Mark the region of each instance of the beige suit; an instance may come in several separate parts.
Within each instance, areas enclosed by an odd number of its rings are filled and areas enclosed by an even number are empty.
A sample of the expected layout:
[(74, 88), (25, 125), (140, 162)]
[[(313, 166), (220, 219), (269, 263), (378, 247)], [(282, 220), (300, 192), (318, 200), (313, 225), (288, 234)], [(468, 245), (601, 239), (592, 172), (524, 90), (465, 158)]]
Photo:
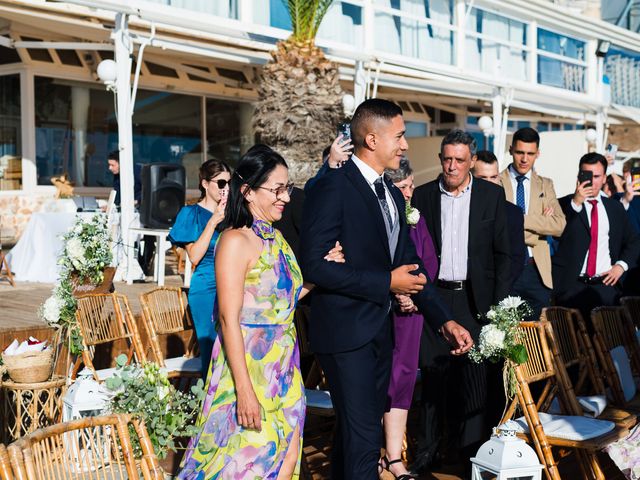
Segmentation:
[[(552, 266), (549, 247), (546, 237), (547, 235), (560, 236), (566, 224), (566, 220), (555, 194), (552, 180), (538, 175), (533, 170), (531, 176), (530, 194), (528, 205), (528, 214), (524, 216), (525, 244), (532, 248), (535, 263), (545, 286), (549, 288), (553, 287), (551, 270)], [(501, 174), (501, 178), (507, 200), (515, 204), (515, 198), (508, 167)], [(548, 207), (552, 207), (553, 215), (544, 215), (543, 210)]]

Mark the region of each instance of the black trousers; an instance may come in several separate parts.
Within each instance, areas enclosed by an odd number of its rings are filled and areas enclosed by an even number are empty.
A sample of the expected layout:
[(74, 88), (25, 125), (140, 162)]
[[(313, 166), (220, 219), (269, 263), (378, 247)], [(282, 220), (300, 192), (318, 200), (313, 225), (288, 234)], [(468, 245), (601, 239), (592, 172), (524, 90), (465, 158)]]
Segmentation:
[[(429, 464), (439, 449), (450, 453), (458, 449), (462, 455), (466, 455), (465, 449), (475, 449), (478, 443), (487, 439), (486, 412), (487, 390), (486, 365), (472, 363), (466, 355), (458, 357), (450, 354), (450, 346), (441, 336), (425, 325), (421, 343), (421, 364), (422, 382), (420, 428), (418, 435), (418, 449), (414, 468), (419, 469)], [(454, 319), (468, 330), (477, 344), (481, 325), (477, 319), (474, 308), (470, 303), (470, 297), (465, 290), (455, 291), (438, 288), (438, 293), (451, 309)], [(446, 445), (442, 443), (447, 436)]]
[(601, 306), (612, 306), (618, 304), (621, 293), (619, 286), (609, 286), (602, 284), (590, 285), (577, 281), (566, 291), (557, 294), (555, 300), (557, 305), (572, 308), (579, 309), (590, 331), (592, 331), (591, 320), (591, 310), (596, 307)]
[(331, 479), (336, 480), (379, 480), (377, 466), (383, 441), (382, 418), (385, 411), (392, 361), (393, 339), (392, 320), (390, 316), (372, 341), (353, 351), (329, 354), (318, 354), (317, 357), (326, 376), (334, 407), (337, 425), (332, 452)]
[(528, 320), (538, 320), (540, 316), (542, 309), (549, 306), (551, 301), (551, 289), (547, 288), (544, 284), (536, 266), (534, 263), (528, 263), (525, 267), (520, 276), (513, 285), (511, 294), (520, 297), (528, 303), (534, 312)]

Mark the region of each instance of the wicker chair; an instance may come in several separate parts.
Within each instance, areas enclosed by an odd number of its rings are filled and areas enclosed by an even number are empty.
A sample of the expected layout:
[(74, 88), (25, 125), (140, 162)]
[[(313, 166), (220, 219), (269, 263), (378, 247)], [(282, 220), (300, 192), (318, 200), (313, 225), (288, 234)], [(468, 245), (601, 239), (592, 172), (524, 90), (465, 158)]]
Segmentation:
[(4, 444), (0, 444), (0, 480), (14, 480), (13, 472), (12, 469), (7, 450)]
[[(102, 381), (111, 376), (115, 372), (115, 368), (96, 369), (93, 363), (96, 347), (102, 345), (117, 347), (117, 341), (125, 341), (128, 347), (126, 351), (129, 363), (135, 359), (139, 364), (147, 360), (138, 331), (126, 297), (121, 294), (111, 293), (109, 294), (90, 294), (79, 297), (76, 317), (82, 334), (84, 349), (82, 353), (82, 361), (77, 361), (74, 366), (72, 376), (75, 377), (81, 363), (93, 371), (96, 379)], [(110, 353), (111, 358), (115, 358), (115, 351)]]
[[(120, 480), (142, 478), (146, 480), (159, 480), (164, 478), (144, 424), (134, 419), (129, 415), (109, 415), (98, 417), (88, 417), (43, 428), (21, 438), (9, 446), (9, 453), (15, 476), (18, 480), (69, 479), (87, 480), (91, 479)], [(141, 458), (136, 459), (131, 437), (132, 432), (139, 438)]]
[[(201, 358), (194, 356), (196, 341), (195, 332), (190, 314), (184, 303), (181, 289), (177, 287), (160, 287), (140, 295), (140, 300), (142, 307), (144, 323), (150, 342), (151, 351), (158, 364), (167, 369), (169, 377), (181, 376), (196, 377), (201, 377), (202, 363)], [(191, 330), (191, 336), (184, 356), (165, 359), (161, 346), (159, 336), (175, 334)]]
[(640, 330), (640, 297), (636, 296), (630, 296), (626, 297), (622, 297), (620, 300), (621, 305), (624, 307), (628, 315), (631, 319), (634, 325), (636, 330)]
[[(587, 333), (586, 325), (579, 311), (563, 307), (548, 307), (543, 309), (541, 319), (549, 321), (551, 328), (547, 339), (555, 365), (563, 364), (567, 372), (571, 368), (577, 369), (577, 379), (572, 388), (577, 395), (590, 395), (607, 396), (606, 388), (597, 363), (596, 354), (592, 342)], [(637, 416), (633, 413), (608, 405), (597, 418), (612, 421), (621, 427), (632, 428), (637, 422)], [(562, 382), (555, 386), (562, 389), (566, 383)]]
[(618, 346), (623, 346), (627, 353), (634, 375), (640, 376), (640, 346), (637, 342), (635, 328), (631, 319), (624, 307), (597, 307), (591, 311), (591, 320), (596, 334), (602, 341), (605, 348), (610, 350)]
[[(560, 480), (560, 476), (551, 447), (575, 450), (576, 458), (585, 478), (604, 480), (605, 478), (597, 458), (596, 452), (627, 435), (629, 430), (604, 421), (582, 417), (582, 410), (575, 396), (562, 362), (555, 366), (547, 338), (554, 338), (549, 321), (521, 322), (520, 326), (523, 341), (528, 352), (528, 362), (514, 367), (517, 385), (516, 396), (507, 409), (503, 421), (512, 420), (518, 405), (525, 415), (515, 422), (526, 427), (519, 435), (532, 443), (550, 480)], [(558, 388), (562, 406), (569, 415), (563, 417), (566, 422), (580, 422), (601, 429), (603, 433), (588, 439), (567, 438), (560, 434), (553, 436), (547, 435), (541, 414), (550, 401), (554, 386), (562, 383), (562, 388)], [(532, 397), (529, 384), (544, 381), (542, 392), (536, 403)]]

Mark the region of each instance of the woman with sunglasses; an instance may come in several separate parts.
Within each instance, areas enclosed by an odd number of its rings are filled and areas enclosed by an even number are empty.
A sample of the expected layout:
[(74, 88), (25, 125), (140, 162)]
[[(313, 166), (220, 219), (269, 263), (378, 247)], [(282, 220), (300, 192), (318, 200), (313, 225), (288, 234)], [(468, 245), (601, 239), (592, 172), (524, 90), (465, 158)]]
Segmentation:
[(213, 312), (216, 293), (216, 284), (214, 266), (214, 250), (219, 234), (216, 227), (223, 220), (231, 173), (230, 167), (222, 161), (208, 160), (201, 165), (199, 171), (199, 187), (201, 194), (199, 201), (193, 205), (186, 205), (181, 209), (169, 234), (169, 239), (172, 244), (184, 248), (192, 264), (196, 266), (189, 289), (188, 300), (197, 336), (202, 364), (202, 378), (206, 378), (216, 334)]

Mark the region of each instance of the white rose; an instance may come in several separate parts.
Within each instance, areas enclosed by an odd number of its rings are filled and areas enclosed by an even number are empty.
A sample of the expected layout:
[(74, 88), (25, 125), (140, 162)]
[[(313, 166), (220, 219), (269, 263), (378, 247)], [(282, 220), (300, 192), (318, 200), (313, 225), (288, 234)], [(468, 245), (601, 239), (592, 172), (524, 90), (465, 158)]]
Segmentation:
[(410, 208), (407, 213), (407, 223), (410, 225), (416, 225), (418, 222), (420, 217), (420, 213), (418, 209), (416, 208)]
[(492, 324), (484, 326), (481, 331), (480, 336), (480, 343), (486, 348), (493, 350), (498, 350), (504, 347), (505, 333), (496, 326)]
[(492, 309), (488, 311), (486, 315), (487, 319), (491, 320), (495, 319), (497, 314), (495, 311), (495, 310)]
[(47, 299), (43, 305), (42, 310), (42, 315), (45, 321), (51, 324), (56, 324), (59, 322), (61, 309), (64, 307), (64, 301), (60, 298), (54, 295), (53, 295)]
[(518, 296), (512, 297), (513, 296), (508, 296), (499, 303), (500, 306), (507, 309), (512, 308), (517, 308), (525, 302)]

